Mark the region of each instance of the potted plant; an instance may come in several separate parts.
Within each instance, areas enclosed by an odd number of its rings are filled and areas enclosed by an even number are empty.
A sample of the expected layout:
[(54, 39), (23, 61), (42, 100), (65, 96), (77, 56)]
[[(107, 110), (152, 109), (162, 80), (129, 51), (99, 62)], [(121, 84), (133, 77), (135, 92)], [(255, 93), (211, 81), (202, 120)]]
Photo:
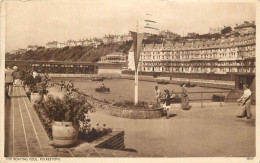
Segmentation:
[(36, 103), (35, 102), (40, 100), (45, 96), (44, 100), (45, 99), (47, 99), (46, 95), (48, 94), (47, 86), (45, 82), (40, 82), (42, 83), (36, 83), (35, 85), (31, 85), (29, 93), (30, 93), (30, 99), (32, 104)]
[(86, 98), (80, 95), (74, 98), (69, 96), (65, 96), (61, 99), (57, 98), (53, 98), (52, 96), (48, 96), (47, 100), (44, 104), (44, 108), (47, 115), (52, 122), (53, 122), (52, 129), (53, 144), (56, 146), (69, 146), (74, 144), (77, 142), (79, 129), (79, 123), (84, 120), (85, 116), (84, 114), (87, 114), (89, 110), (93, 108), (92, 105), (88, 104)]

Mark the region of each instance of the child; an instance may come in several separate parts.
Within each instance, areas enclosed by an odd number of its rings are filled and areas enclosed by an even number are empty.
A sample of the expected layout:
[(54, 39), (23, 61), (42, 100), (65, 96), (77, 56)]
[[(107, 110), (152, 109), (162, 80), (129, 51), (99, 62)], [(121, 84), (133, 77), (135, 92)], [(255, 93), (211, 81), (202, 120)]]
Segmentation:
[(170, 94), (168, 89), (166, 89), (165, 92), (166, 93), (165, 96), (164, 110), (166, 111), (166, 118), (169, 119), (169, 115), (170, 103)]

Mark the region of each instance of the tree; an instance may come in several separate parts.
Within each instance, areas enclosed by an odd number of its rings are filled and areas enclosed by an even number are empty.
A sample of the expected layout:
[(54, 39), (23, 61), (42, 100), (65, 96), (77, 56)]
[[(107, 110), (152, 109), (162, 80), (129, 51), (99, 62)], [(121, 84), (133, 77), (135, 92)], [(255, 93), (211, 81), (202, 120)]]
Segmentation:
[(221, 34), (226, 34), (231, 32), (232, 30), (233, 29), (229, 26), (227, 27), (226, 27), (221, 30)]

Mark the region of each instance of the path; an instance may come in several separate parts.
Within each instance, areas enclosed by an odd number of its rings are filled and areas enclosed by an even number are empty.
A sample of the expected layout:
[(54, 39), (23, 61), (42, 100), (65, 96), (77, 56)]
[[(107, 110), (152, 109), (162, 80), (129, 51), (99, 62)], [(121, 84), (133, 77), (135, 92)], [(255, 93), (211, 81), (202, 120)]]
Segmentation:
[(14, 157), (45, 157), (56, 156), (56, 150), (49, 144), (51, 143), (39, 119), (30, 102), (25, 94), (23, 87), (14, 87), (13, 94), (11, 99), (6, 98), (5, 103), (6, 114), (5, 115), (5, 132), (6, 136), (5, 145), (5, 156)]
[[(139, 153), (128, 151), (115, 150), (98, 148), (95, 147), (95, 143), (99, 141), (99, 139), (90, 143), (87, 143), (83, 141), (78, 141), (78, 144), (70, 148), (56, 148), (50, 144), (52, 144), (47, 135), (32, 105), (28, 99), (23, 88), (21, 87), (14, 87), (13, 92), (13, 97), (5, 99), (5, 157), (139, 157), (147, 157), (153, 155)], [(63, 92), (58, 92), (56, 88), (52, 88), (51, 91), (54, 95), (59, 96), (63, 96)]]
[(155, 154), (160, 156), (177, 157), (213, 157), (217, 156), (221, 157), (225, 156), (242, 157), (248, 157), (255, 156), (255, 106), (252, 106), (253, 117), (249, 120), (236, 118), (235, 114), (240, 111), (241, 107), (236, 104), (226, 104), (222, 107), (219, 107), (219, 103), (210, 103), (210, 105), (206, 103), (204, 108), (200, 108), (200, 104), (193, 104), (193, 108), (189, 111), (178, 110), (179, 106), (172, 106), (171, 113), (173, 117), (167, 120), (164, 117), (159, 119), (139, 119), (137, 120), (111, 116), (106, 110), (98, 109), (96, 113), (89, 114), (93, 125), (96, 123), (105, 124), (110, 127), (122, 128), (125, 132), (125, 144), (126, 148), (131, 148), (137, 150), (137, 152)]

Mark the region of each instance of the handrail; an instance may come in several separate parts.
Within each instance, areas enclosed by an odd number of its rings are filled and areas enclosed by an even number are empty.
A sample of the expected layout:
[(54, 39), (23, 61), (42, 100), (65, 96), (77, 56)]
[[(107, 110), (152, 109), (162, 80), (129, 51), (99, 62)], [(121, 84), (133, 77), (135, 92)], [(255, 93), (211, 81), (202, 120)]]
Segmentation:
[[(189, 92), (187, 93), (192, 94), (195, 93), (193, 94), (198, 93), (227, 93), (231, 91), (213, 91), (211, 92)], [(182, 94), (182, 92), (172, 92), (174, 93), (169, 93), (172, 94)]]

